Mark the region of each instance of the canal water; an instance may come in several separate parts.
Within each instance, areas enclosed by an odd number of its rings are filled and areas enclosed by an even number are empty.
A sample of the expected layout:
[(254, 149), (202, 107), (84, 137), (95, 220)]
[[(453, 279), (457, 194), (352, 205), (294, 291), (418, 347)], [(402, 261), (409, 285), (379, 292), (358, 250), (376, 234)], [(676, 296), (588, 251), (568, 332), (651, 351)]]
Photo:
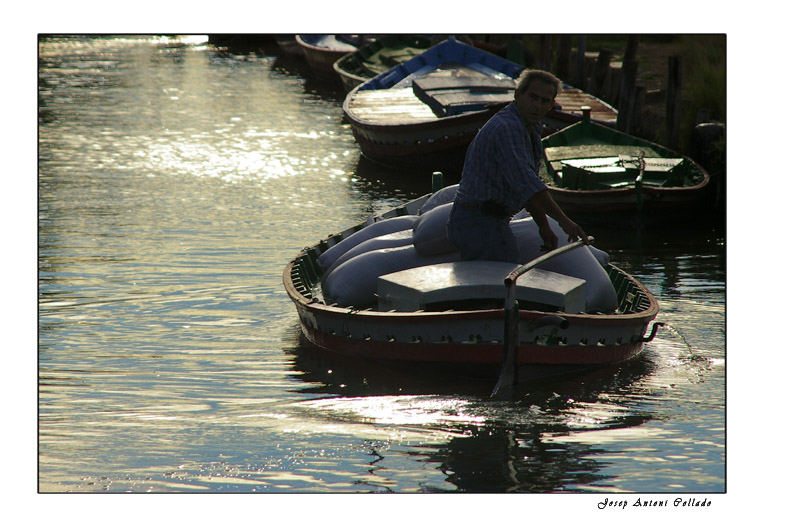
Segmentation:
[(693, 220), (689, 230), (673, 224), (637, 230), (597, 224), (585, 228), (617, 264), (640, 279), (660, 301), (659, 321), (668, 323), (637, 359), (623, 366), (525, 387), (513, 404), (487, 401), (492, 382), (398, 366), (367, 367), (321, 353), (303, 341), (296, 312), (282, 285), (282, 270), (301, 248), (429, 190), (430, 176), (377, 167), (362, 159), (342, 111), (343, 94), (337, 86), (315, 80), (301, 64), (278, 55), (235, 55), (218, 51), (197, 38), (43, 38), (39, 43), (38, 248), (38, 488), (39, 492), (276, 493), (467, 493), (708, 494), (726, 492), (726, 274), (724, 230), (712, 220)]

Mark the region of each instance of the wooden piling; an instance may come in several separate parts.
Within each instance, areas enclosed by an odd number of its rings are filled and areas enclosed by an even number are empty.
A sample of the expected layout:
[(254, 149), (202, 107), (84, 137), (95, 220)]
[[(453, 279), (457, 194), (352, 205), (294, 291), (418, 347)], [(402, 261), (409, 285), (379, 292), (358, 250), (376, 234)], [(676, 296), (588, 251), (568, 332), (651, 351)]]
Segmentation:
[(622, 74), (619, 89), (618, 111), (619, 109), (618, 128), (626, 132), (630, 132), (633, 125), (632, 117), (634, 110), (636, 83), (636, 75), (638, 67), (638, 63), (635, 59), (639, 39), (638, 35), (630, 35), (628, 38), (622, 64)]
[(621, 75), (622, 68), (611, 64), (606, 75), (604, 84), (597, 95), (614, 107), (617, 108), (619, 104), (619, 96), (622, 76)]
[(622, 77), (620, 89), (619, 102), (618, 109), (619, 113), (618, 118), (618, 129), (627, 132), (631, 132), (632, 122), (631, 118), (633, 113), (634, 107), (636, 75), (638, 66), (637, 61), (629, 61), (623, 64)]
[(572, 35), (559, 35), (558, 42), (556, 64), (555, 75), (561, 79), (568, 79), (570, 72), (570, 56), (572, 41)]
[(580, 89), (585, 89), (584, 65), (586, 49), (586, 35), (579, 35), (577, 38), (577, 49), (576, 72), (574, 79), (572, 80), (576, 87)]
[(544, 70), (551, 71), (552, 67), (552, 35), (541, 35), (539, 40), (540, 44), (539, 48), (538, 67)]
[(623, 59), (623, 67), (626, 62), (630, 62), (635, 61), (636, 53), (638, 47), (639, 37), (638, 35), (629, 35), (626, 45), (626, 48)]
[(605, 80), (608, 73), (611, 59), (611, 51), (607, 49), (600, 49), (597, 61), (594, 68), (593, 85), (598, 92), (604, 85)]
[(682, 69), (680, 56), (670, 56), (668, 60), (668, 77), (666, 91), (666, 128), (667, 146), (674, 149), (679, 148), (680, 114), (680, 95), (682, 80)]
[(633, 102), (631, 110), (629, 131), (638, 136), (642, 136), (644, 131), (644, 124), (642, 124), (642, 115), (647, 93), (646, 87), (638, 85), (635, 88)]

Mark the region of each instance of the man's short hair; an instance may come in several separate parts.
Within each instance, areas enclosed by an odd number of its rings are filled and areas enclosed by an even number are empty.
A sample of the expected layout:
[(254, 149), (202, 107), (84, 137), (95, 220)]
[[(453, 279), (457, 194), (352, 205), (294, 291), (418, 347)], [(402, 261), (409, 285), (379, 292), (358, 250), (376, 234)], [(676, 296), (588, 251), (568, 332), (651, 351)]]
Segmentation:
[(518, 79), (517, 83), (516, 94), (522, 94), (534, 80), (543, 82), (552, 85), (554, 88), (554, 99), (561, 89), (561, 81), (551, 73), (543, 70), (533, 69), (526, 69), (521, 74)]

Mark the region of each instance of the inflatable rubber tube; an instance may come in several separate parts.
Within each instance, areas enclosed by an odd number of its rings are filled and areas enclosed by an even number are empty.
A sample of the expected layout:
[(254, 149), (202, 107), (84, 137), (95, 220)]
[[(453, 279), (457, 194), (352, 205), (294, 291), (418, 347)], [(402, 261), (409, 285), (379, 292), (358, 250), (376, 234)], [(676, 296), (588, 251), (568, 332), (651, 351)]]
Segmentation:
[(323, 285), (323, 296), (328, 303), (334, 302), (341, 306), (369, 307), (375, 305), (375, 294), (377, 290), (377, 278), (383, 275), (420, 266), (460, 260), (460, 253), (454, 253), (439, 255), (432, 257), (423, 257), (416, 250), (412, 244), (407, 246), (369, 251), (356, 256), (344, 262), (331, 271)]
[(421, 215), (443, 204), (453, 202), (459, 185), (455, 184), (441, 189), (432, 194), (426, 201), (419, 210), (419, 214)]
[(347, 237), (330, 248), (321, 254), (318, 260), (319, 265), (326, 270), (342, 255), (357, 245), (372, 238), (412, 228), (418, 217), (417, 215), (405, 215), (378, 221), (367, 226)]
[(457, 249), (450, 241), (447, 236), (446, 224), (454, 203), (450, 202), (435, 207), (421, 215), (413, 226), (413, 244), (417, 251), (424, 256), (432, 256), (457, 251)]
[(387, 249), (405, 246), (412, 244), (412, 239), (413, 229), (405, 230), (378, 236), (365, 241), (355, 246), (336, 259), (326, 271), (322, 279), (324, 283), (330, 273), (336, 269), (339, 265), (356, 256), (366, 252), (381, 249)]
[[(551, 259), (537, 267), (541, 269), (586, 280), (586, 312), (609, 312), (614, 310), (617, 305), (616, 292), (604, 267), (600, 264), (591, 250), (584, 246), (575, 249)], [(543, 240), (539, 234), (538, 227), (531, 218), (512, 222), (510, 226), (515, 236), (520, 254), (520, 263), (526, 263), (543, 254), (541, 247)], [(558, 238), (558, 246), (565, 245), (568, 241), (567, 235), (554, 220), (548, 218), (551, 228)]]

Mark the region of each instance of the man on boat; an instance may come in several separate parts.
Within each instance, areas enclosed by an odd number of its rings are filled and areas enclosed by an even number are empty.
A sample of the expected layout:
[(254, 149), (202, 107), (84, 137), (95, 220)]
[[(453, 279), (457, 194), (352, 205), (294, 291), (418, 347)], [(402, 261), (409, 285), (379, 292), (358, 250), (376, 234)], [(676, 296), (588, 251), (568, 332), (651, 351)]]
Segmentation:
[(547, 215), (554, 219), (568, 235), (570, 241), (587, 238), (582, 228), (568, 217), (555, 202), (538, 174), (544, 151), (541, 140), (542, 126), (540, 122), (553, 106), (560, 87), (560, 81), (549, 72), (528, 69), (519, 78), (514, 100), (490, 119), (480, 130), (468, 148), (461, 179), (447, 226), (447, 234), (452, 243), (459, 248), (463, 260), (489, 260), (519, 262), (519, 252), (509, 224), (511, 217), (525, 207), (538, 226), (545, 251), (558, 246), (557, 237), (549, 226)]

